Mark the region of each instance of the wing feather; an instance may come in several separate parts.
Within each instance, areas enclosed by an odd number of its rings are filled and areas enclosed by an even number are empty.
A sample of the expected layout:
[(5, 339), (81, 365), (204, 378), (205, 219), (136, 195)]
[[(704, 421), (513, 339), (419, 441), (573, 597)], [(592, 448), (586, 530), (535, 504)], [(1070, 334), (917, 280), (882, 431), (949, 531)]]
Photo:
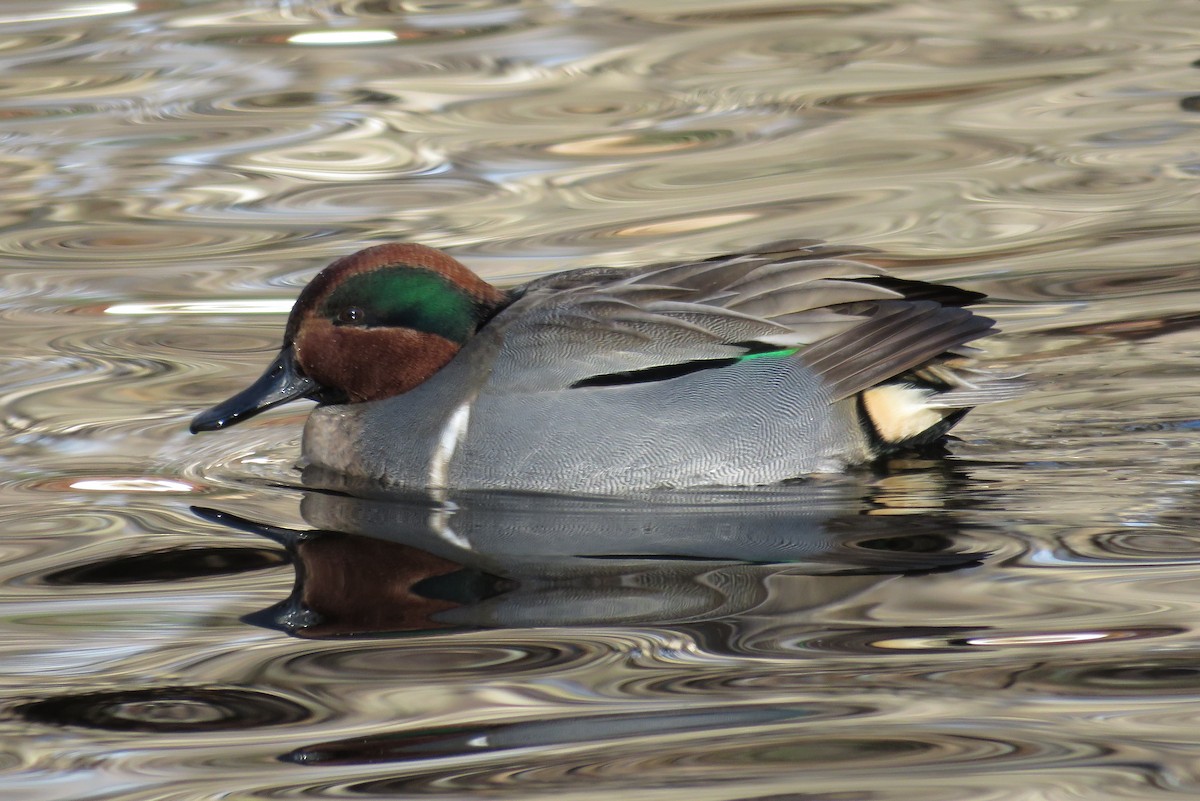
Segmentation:
[[(802, 348), (796, 359), (831, 388), (837, 400), (952, 353), (966, 352), (965, 344), (988, 333), (994, 322), (960, 308), (943, 306), (932, 300), (905, 300), (904, 282), (871, 283), (883, 271), (814, 248), (794, 247), (767, 252), (652, 266), (632, 272), (588, 268), (534, 281), (514, 291), (515, 301), (481, 330), (480, 337), (494, 339), (489, 386), (498, 391), (531, 392), (565, 389), (599, 376), (737, 358), (756, 345)], [(955, 384), (963, 399), (974, 397), (968, 384)]]
[(914, 368), (929, 360), (939, 357), (951, 348), (986, 335), (994, 326), (993, 320), (956, 307), (944, 307), (930, 301), (880, 303), (881, 313), (842, 333), (814, 345), (802, 352), (799, 357), (831, 387), (835, 399), (847, 397)]

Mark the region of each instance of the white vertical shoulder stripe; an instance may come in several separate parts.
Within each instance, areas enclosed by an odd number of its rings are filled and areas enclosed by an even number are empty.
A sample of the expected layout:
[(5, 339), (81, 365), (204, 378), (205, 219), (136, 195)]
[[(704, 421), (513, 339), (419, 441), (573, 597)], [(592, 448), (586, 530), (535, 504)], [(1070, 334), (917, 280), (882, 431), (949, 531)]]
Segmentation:
[(466, 434), (470, 417), (470, 400), (458, 406), (448, 418), (441, 432), (430, 461), (428, 487), (447, 488), (450, 463)]

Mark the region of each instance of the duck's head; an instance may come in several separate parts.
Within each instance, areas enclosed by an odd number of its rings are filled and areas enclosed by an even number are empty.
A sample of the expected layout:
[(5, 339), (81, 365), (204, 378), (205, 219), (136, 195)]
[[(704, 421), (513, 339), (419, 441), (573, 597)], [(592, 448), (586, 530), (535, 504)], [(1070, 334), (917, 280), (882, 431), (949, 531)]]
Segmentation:
[(325, 403), (365, 402), (403, 393), (422, 383), (452, 359), (467, 340), (510, 299), (507, 294), (485, 282), (453, 258), (437, 250), (416, 244), (388, 244), (368, 248), (338, 260), (320, 272), (301, 292), (290, 314), (280, 354), (257, 381), (245, 390), (196, 416), (190, 426), (193, 433), (223, 428), (290, 400), (309, 398)]

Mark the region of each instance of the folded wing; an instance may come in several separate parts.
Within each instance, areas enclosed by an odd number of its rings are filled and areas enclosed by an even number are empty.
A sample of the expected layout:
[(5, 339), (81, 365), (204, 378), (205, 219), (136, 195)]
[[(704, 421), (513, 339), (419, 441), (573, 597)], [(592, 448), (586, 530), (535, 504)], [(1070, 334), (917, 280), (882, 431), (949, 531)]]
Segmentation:
[(768, 252), (652, 266), (633, 272), (584, 269), (529, 283), (515, 302), (487, 326), (491, 336), (503, 338), (492, 368), (491, 387), (504, 392), (554, 391), (618, 380), (660, 379), (674, 370), (720, 369), (755, 353), (787, 351), (829, 388), (836, 401), (900, 376), (971, 401), (990, 394), (981, 388), (979, 374), (954, 369), (970, 354), (965, 344), (988, 333), (995, 323), (958, 306), (982, 297), (975, 293), (884, 276), (880, 268), (801, 247)]

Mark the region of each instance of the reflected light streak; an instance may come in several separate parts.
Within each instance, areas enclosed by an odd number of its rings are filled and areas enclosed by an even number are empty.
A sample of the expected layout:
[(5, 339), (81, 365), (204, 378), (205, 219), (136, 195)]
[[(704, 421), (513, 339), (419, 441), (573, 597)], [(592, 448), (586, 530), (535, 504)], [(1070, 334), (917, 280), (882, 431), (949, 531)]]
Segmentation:
[(394, 32), (387, 30), (344, 30), (340, 31), (316, 31), (294, 34), (288, 40), (290, 44), (307, 45), (346, 45), (378, 43), (396, 41), (398, 37)]
[(104, 314), (123, 315), (184, 315), (207, 314), (288, 314), (295, 300), (259, 299), (237, 300), (117, 304), (104, 309)]
[(108, 2), (86, 5), (69, 6), (45, 11), (15, 15), (0, 16), (0, 24), (24, 23), (116, 14), (130, 13), (138, 10), (137, 4), (133, 2)]
[(71, 489), (87, 491), (114, 492), (192, 492), (197, 488), (186, 482), (164, 479), (142, 478), (102, 478), (75, 481), (70, 484)]
[(1106, 639), (1110, 636), (1108, 632), (1062, 632), (1056, 633), (970, 638), (966, 642), (971, 645), (998, 646), (1015, 646), (1053, 644), (1061, 644), (1087, 642)]

